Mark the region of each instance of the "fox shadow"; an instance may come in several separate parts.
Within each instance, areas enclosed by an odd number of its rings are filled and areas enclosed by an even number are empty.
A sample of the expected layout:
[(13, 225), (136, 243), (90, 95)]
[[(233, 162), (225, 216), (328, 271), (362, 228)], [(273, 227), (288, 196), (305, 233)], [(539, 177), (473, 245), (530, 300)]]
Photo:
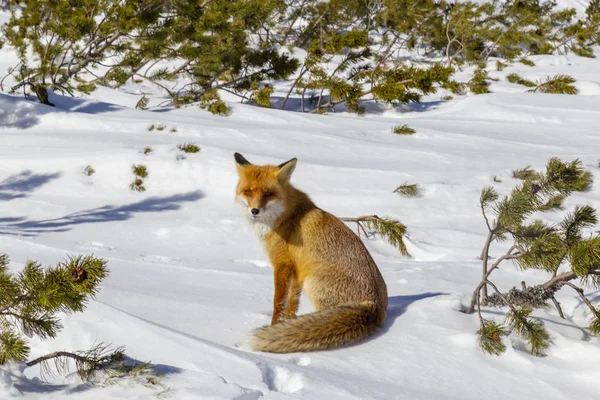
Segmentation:
[(408, 307), (415, 302), (429, 298), (446, 295), (450, 293), (436, 292), (427, 292), (421, 294), (401, 296), (393, 296), (388, 298), (387, 317), (383, 327), (378, 332), (373, 338), (381, 335), (387, 332), (397, 318), (404, 314)]

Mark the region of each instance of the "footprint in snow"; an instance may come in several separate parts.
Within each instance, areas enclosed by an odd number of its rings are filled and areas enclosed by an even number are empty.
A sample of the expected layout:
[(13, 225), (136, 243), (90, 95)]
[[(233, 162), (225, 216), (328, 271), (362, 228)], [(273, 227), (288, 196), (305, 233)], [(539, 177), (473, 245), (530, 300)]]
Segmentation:
[(147, 255), (141, 254), (139, 258), (136, 260), (140, 261), (156, 263), (163, 264), (173, 264), (178, 263), (182, 260), (176, 257), (172, 257), (156, 255)]
[(107, 251), (112, 251), (116, 249), (112, 246), (106, 245), (102, 243), (98, 242), (81, 242), (79, 243), (78, 244), (78, 248), (88, 251), (100, 251), (104, 250)]
[(309, 356), (305, 355), (301, 355), (300, 357), (293, 359), (289, 360), (299, 366), (306, 366), (310, 364), (311, 362), (311, 360)]
[(282, 366), (259, 363), (258, 366), (262, 372), (263, 381), (271, 391), (275, 391), (285, 393), (295, 393), (303, 388), (302, 376), (301, 374), (292, 372)]

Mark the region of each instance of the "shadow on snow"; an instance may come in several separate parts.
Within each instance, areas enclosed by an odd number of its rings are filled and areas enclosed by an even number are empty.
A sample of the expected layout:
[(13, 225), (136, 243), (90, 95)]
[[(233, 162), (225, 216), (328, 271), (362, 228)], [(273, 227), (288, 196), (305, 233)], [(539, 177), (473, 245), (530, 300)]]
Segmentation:
[(204, 193), (200, 191), (195, 191), (189, 193), (163, 197), (153, 197), (142, 200), (138, 202), (120, 206), (108, 205), (101, 207), (75, 212), (62, 217), (42, 220), (28, 220), (22, 217), (18, 218), (8, 218), (0, 219), (0, 234), (8, 235), (35, 236), (48, 232), (60, 232), (67, 231), (80, 224), (98, 223), (116, 221), (124, 221), (133, 218), (136, 213), (148, 213), (168, 211), (173, 211), (181, 208), (181, 203), (196, 201), (204, 197)]
[[(63, 384), (49, 383), (42, 380), (36, 377), (29, 379), (23, 375), (6, 372), (10, 377), (14, 388), (18, 390), (21, 394), (43, 394), (58, 393), (62, 392), (66, 395), (84, 392), (97, 386), (90, 383)], [(163, 377), (168, 375), (181, 373), (183, 370), (177, 367), (163, 364), (149, 364), (152, 371), (151, 376), (158, 376)], [(140, 361), (126, 356), (125, 361), (130, 365), (139, 365), (144, 363)], [(141, 386), (146, 383), (142, 375), (137, 383)], [(131, 380), (131, 377), (125, 377), (123, 378), (115, 378), (118, 379)]]
[[(379, 102), (372, 100), (364, 100), (360, 102), (360, 106), (363, 106), (367, 115), (381, 115), (386, 112), (395, 111), (399, 113), (424, 112), (437, 108), (447, 101), (442, 100), (436, 101), (425, 101), (418, 103), (411, 102), (411, 103), (394, 106), (383, 102)], [(290, 97), (286, 102), (284, 111), (302, 112), (302, 100), (298, 97)], [(271, 99), (272, 108), (279, 110), (285, 98), (281, 96), (272, 96)], [(317, 106), (315, 101), (310, 102), (308, 96), (304, 100), (304, 110), (307, 114)], [(333, 113), (338, 112), (345, 112), (346, 108), (345, 104), (341, 103), (333, 107)], [(329, 96), (323, 96), (321, 103), (325, 104), (329, 101)], [(330, 108), (327, 112), (331, 112)]]
[(0, 182), (0, 201), (7, 201), (25, 197), (30, 193), (52, 180), (60, 177), (62, 173), (43, 174), (37, 174), (28, 170), (11, 176)]
[(396, 318), (400, 317), (412, 303), (429, 298), (446, 295), (449, 293), (435, 292), (427, 292), (421, 294), (401, 296), (392, 296), (388, 298), (387, 317), (384, 326), (380, 331), (380, 333), (386, 332), (393, 324)]

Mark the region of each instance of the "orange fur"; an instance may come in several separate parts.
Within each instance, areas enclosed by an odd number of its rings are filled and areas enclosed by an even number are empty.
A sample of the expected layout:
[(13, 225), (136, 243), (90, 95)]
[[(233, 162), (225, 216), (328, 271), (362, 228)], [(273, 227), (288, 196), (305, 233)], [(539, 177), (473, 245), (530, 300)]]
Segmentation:
[[(274, 297), (272, 325), (258, 329), (252, 336), (252, 345), (255, 350), (274, 352), (288, 352), (330, 349), (354, 343), (371, 335), (382, 326), (386, 317), (387, 299), (387, 287), (374, 261), (358, 236), (336, 217), (317, 207), (307, 195), (291, 185), (289, 181), (296, 164), (296, 158), (278, 166), (268, 165), (260, 166), (251, 164), (242, 156), (236, 153), (235, 158), (239, 176), (235, 199), (243, 207), (247, 218), (262, 242), (274, 269)], [(305, 291), (315, 309), (314, 313), (296, 317), (301, 289)]]

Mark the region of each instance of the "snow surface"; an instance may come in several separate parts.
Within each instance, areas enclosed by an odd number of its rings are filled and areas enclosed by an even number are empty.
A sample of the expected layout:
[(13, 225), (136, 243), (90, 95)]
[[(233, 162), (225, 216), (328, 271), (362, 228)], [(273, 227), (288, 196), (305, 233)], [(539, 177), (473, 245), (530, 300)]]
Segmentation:
[[(517, 183), (510, 171), (528, 165), (541, 169), (551, 155), (567, 160), (579, 158), (599, 180), (600, 61), (564, 56), (545, 56), (532, 68), (520, 65), (505, 69), (498, 77), (515, 71), (530, 79), (561, 72), (575, 75), (583, 95), (574, 96), (531, 94), (503, 79), (492, 86), (493, 94), (462, 97), (444, 103), (433, 97), (404, 111), (380, 109), (362, 118), (341, 113), (323, 116), (263, 109), (231, 102), (232, 115), (216, 117), (198, 108), (134, 110), (139, 95), (101, 89), (84, 98), (52, 96), (56, 109), (0, 92), (0, 250), (9, 254), (16, 271), (30, 258), (49, 266), (70, 254), (91, 253), (108, 259), (111, 272), (85, 313), (64, 316), (64, 330), (52, 341), (31, 340), (32, 358), (59, 349), (85, 349), (100, 341), (125, 346), (128, 357), (152, 361), (163, 375), (158, 386), (130, 380), (106, 387), (85, 386), (72, 377), (40, 381), (38, 369), (0, 368), (0, 397), (98, 399), (116, 398), (249, 399), (597, 399), (600, 388), (600, 342), (584, 330), (590, 314), (573, 292), (559, 295), (567, 320), (561, 320), (554, 309), (536, 311), (555, 341), (545, 358), (532, 357), (519, 339), (511, 337), (507, 352), (499, 357), (482, 354), (476, 343), (477, 317), (459, 312), (480, 278), (479, 254), (487, 232), (477, 204), (481, 188), (492, 184), (505, 193)], [(321, 207), (339, 216), (390, 215), (409, 226), (408, 248), (413, 258), (401, 257), (398, 251), (377, 238), (366, 242), (387, 282), (390, 299), (386, 327), (370, 340), (350, 348), (319, 353), (276, 355), (249, 352), (240, 346), (251, 329), (269, 323), (272, 309), (272, 269), (232, 202), (236, 177), (232, 152), (241, 151), (251, 162), (264, 163), (300, 158), (292, 181)], [(495, 281), (505, 290), (525, 280), (532, 285), (546, 277), (535, 271), (520, 272), (509, 263), (495, 274)], [(149, 173), (144, 194), (130, 191), (131, 164), (146, 163)], [(589, 192), (573, 195), (566, 205), (587, 204), (600, 209), (600, 190), (596, 184)], [(391, 192), (405, 182), (421, 184), (423, 195), (408, 199)], [(202, 150), (178, 161), (178, 143), (195, 142)], [(407, 137), (390, 134), (393, 125), (406, 122), (419, 133)], [(0, 70), (5, 70), (14, 60), (7, 49), (0, 51)], [(502, 318), (502, 310), (487, 310), (484, 316)], [(300, 312), (311, 312), (310, 303), (303, 297)], [(81, 173), (88, 164), (97, 171), (90, 177)], [(493, 247), (493, 257), (505, 250), (506, 244)], [(151, 124), (167, 126), (166, 130), (147, 130)], [(544, 215), (551, 221), (559, 220), (561, 213)], [(148, 145), (154, 150), (146, 156), (141, 151)], [(598, 291), (589, 297), (599, 302)]]

